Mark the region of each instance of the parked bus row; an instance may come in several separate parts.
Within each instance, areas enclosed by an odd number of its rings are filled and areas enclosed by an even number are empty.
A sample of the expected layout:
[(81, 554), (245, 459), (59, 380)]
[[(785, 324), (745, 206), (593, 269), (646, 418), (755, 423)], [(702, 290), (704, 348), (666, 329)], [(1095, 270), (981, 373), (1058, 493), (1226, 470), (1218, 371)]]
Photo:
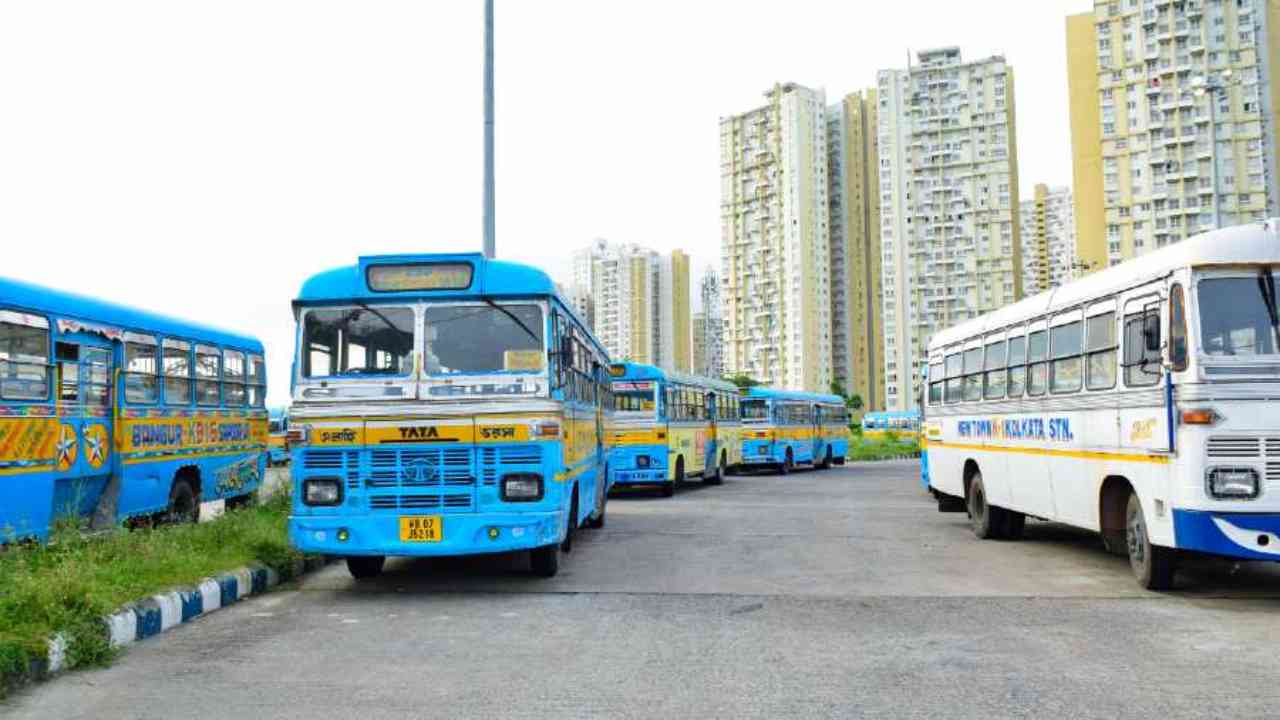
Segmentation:
[(1280, 222), (1270, 221), (1207, 233), (1107, 269), (936, 334), (929, 343), (925, 415), (928, 486), (943, 511), (967, 512), (978, 538), (1018, 539), (1029, 516), (1097, 531), (1108, 549), (1127, 556), (1139, 584), (1153, 589), (1170, 587), (1181, 556), (1193, 552), (1241, 560), (1280, 560), (1280, 376), (1280, 313), (1276, 277), (1280, 262)]
[(139, 520), (195, 520), (201, 501), (223, 500), (233, 506), (245, 502), (262, 482), (267, 438), (266, 381), (263, 346), (257, 339), (48, 288), (0, 278), (0, 545), (22, 540), (46, 541), (58, 518), (88, 521), (96, 529)]

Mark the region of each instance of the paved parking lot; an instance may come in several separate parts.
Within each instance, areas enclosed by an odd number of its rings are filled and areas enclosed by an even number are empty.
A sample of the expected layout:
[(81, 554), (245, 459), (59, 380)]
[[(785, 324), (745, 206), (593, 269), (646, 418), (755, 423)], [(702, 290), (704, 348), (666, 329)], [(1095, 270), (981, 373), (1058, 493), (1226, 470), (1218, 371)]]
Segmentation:
[(879, 463), (777, 477), (731, 477), (723, 487), (691, 486), (671, 500), (641, 494), (611, 500), (608, 528), (583, 532), (556, 579), (529, 576), (521, 556), (441, 561), (393, 561), (379, 581), (356, 584), (339, 564), (311, 576), (292, 589), (255, 599), (135, 647), (111, 669), (70, 675), (23, 693), (0, 712), (12, 718), (339, 717), (850, 717), (1275, 717), (1279, 701), (1274, 659), (1280, 632), (1280, 574), (1274, 566), (1197, 562), (1181, 578), (1178, 593), (1142, 592), (1131, 579), (1125, 559), (1103, 553), (1094, 537), (1062, 526), (1031, 522), (1022, 542), (981, 542), (971, 536), (964, 515), (938, 513), (919, 487), (914, 463)]

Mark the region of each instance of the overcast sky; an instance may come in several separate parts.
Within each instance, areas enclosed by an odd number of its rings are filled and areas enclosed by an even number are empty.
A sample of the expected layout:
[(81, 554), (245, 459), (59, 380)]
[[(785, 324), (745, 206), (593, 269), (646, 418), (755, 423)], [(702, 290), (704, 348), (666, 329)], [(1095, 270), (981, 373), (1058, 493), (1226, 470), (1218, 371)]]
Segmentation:
[[(482, 12), (481, 0), (383, 2), (93, 1), (0, 2), (0, 274), (124, 302), (257, 335), (268, 345), (272, 403), (286, 403), (292, 341), (290, 301), (309, 274), (373, 253), (474, 250), (480, 248)], [(570, 252), (597, 237), (692, 253), (699, 267), (717, 262), (719, 235), (718, 118), (756, 107), (774, 80), (826, 88), (828, 100), (874, 84), (876, 69), (905, 66), (909, 51), (958, 44), (967, 59), (1003, 53), (1015, 70), (1020, 185), (1071, 183), (1065, 56), (1065, 15), (1091, 8), (1090, 0), (903, 0), (881, 3), (820, 0), (497, 0), (498, 256), (531, 261), (564, 278)]]

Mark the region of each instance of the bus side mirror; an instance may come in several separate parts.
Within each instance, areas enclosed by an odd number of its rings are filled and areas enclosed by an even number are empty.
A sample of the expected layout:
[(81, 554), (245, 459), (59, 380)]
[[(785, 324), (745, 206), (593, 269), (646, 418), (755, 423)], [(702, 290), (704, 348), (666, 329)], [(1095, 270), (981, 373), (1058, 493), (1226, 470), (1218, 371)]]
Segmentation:
[(1143, 332), (1144, 344), (1145, 350), (1149, 353), (1159, 352), (1161, 348), (1161, 344), (1159, 320), (1159, 316), (1154, 313), (1148, 313), (1144, 319)]

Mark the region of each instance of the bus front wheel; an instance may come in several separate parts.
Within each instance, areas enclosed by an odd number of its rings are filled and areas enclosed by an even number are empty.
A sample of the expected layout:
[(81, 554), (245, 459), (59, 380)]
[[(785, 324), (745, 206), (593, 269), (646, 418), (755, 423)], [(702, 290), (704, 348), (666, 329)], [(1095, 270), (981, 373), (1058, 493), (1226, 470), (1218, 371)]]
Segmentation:
[(553, 577), (558, 573), (559, 565), (560, 545), (558, 543), (536, 548), (530, 551), (530, 565), (533, 573), (540, 577), (548, 578)]
[(1126, 542), (1131, 568), (1140, 585), (1147, 590), (1166, 590), (1172, 587), (1176, 569), (1177, 553), (1175, 549), (1153, 545), (1150, 541), (1140, 500), (1135, 492), (1131, 492), (1126, 509)]
[(375, 578), (381, 574), (386, 560), (385, 556), (347, 556), (346, 562), (349, 573), (355, 580), (363, 580)]

